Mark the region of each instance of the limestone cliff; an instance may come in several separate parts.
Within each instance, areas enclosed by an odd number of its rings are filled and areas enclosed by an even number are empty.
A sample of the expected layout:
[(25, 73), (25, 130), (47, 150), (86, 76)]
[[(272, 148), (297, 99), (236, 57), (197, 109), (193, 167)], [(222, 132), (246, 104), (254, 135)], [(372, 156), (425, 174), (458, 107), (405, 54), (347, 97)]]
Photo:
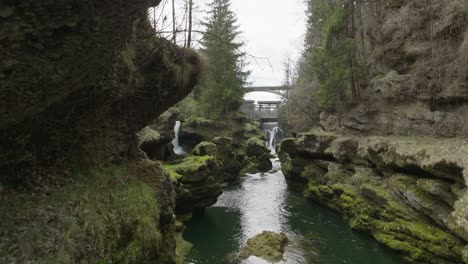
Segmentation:
[(137, 132), (149, 124), (161, 114), (188, 94), (196, 83), (201, 69), (199, 58), (194, 51), (182, 49), (155, 35), (147, 19), (147, 8), (159, 5), (160, 0), (147, 1), (135, 0), (121, 2), (64, 0), (58, 1), (7, 1), (0, 3), (0, 62), (0, 181), (0, 213), (2, 220), (0, 227), (0, 263), (44, 262), (61, 263), (174, 263), (176, 257), (173, 224), (174, 194), (170, 179), (160, 163), (149, 161), (138, 147)]
[(279, 153), (285, 176), (291, 181), (302, 182), (306, 185), (305, 192), (309, 199), (322, 203), (339, 212), (346, 218), (352, 228), (371, 233), (375, 239), (406, 256), (407, 260), (417, 263), (468, 263), (467, 188), (466, 190), (468, 152), (465, 139), (447, 139), (443, 140), (420, 137), (353, 137), (321, 132), (312, 132), (299, 135), (297, 139), (286, 139), (281, 143)]
[[(439, 1), (409, 0), (357, 1), (352, 5), (347, 1), (332, 1), (338, 4), (342, 20), (333, 29), (333, 23), (323, 24), (312, 17), (310, 27), (317, 27), (318, 32), (310, 30), (309, 42), (312, 48), (317, 46), (317, 39), (322, 45), (334, 45), (352, 43), (348, 51), (340, 55), (332, 54), (339, 61), (344, 60), (342, 69), (336, 66), (336, 61), (326, 60), (315, 67), (324, 68), (330, 78), (319, 81), (326, 84), (327, 80), (337, 85), (328, 87), (328, 92), (339, 99), (331, 106), (317, 107), (319, 101), (324, 100), (320, 95), (321, 86), (314, 82), (304, 88), (306, 92), (294, 96), (310, 114), (314, 111), (315, 125), (319, 119), (318, 114), (322, 111), (319, 122), (329, 130), (339, 130), (353, 133), (386, 135), (390, 134), (407, 135), (419, 134), (449, 137), (468, 136), (468, 3), (463, 0), (443, 0)], [(311, 100), (302, 102), (300, 97), (306, 97), (316, 93), (320, 94)], [(296, 124), (293, 130), (300, 132), (304, 131), (304, 124)], [(312, 9), (317, 9), (320, 14), (320, 8), (312, 5)], [(320, 68), (314, 72), (319, 77)], [(315, 75), (311, 71), (304, 75)], [(322, 35), (331, 36), (327, 40)], [(330, 2), (328, 1), (309, 1), (313, 2)], [(327, 27), (330, 31), (322, 31)], [(291, 106), (296, 106), (292, 101)]]
[[(368, 15), (363, 18), (363, 30), (366, 49), (363, 54), (368, 60), (368, 84), (359, 97), (362, 103), (357, 104), (349, 114), (345, 114), (343, 125), (345, 129), (382, 134), (419, 134), (445, 136), (468, 136), (468, 130), (468, 42), (468, 6), (466, 1), (456, 1), (452, 0), (436, 1), (382, 1), (387, 3), (376, 3), (373, 8), (376, 15)], [(367, 10), (371, 12), (372, 7)]]

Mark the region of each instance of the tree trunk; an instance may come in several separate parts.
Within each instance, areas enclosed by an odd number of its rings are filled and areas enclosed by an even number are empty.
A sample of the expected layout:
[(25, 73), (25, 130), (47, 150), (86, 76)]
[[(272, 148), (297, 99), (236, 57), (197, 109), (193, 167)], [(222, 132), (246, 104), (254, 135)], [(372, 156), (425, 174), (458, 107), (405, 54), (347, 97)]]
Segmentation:
[(189, 48), (191, 47), (192, 33), (192, 27), (193, 23), (192, 19), (193, 1), (194, 0), (189, 0), (188, 13), (188, 22), (189, 24), (188, 29), (187, 46)]
[(173, 32), (173, 43), (176, 44), (176, 19), (175, 4), (175, 0), (172, 0), (172, 16)]

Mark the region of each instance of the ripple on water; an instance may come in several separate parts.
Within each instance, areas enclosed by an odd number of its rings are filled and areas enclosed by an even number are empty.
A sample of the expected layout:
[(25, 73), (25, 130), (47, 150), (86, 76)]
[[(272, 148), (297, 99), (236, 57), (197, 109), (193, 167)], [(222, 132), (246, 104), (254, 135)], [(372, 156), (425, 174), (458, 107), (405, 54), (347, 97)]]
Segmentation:
[(398, 264), (403, 263), (396, 254), (382, 247), (369, 237), (351, 230), (339, 215), (323, 207), (305, 200), (302, 196), (300, 190), (288, 187), (281, 171), (279, 160), (273, 159), (273, 168), (278, 172), (270, 173), (247, 174), (240, 183), (225, 186), (225, 190), (215, 205), (206, 209), (204, 215), (194, 218), (188, 223), (184, 238), (195, 245), (187, 258), (186, 263), (201, 264), (262, 264), (267, 262), (255, 257), (242, 261), (238, 260), (238, 253), (248, 239), (265, 230), (286, 233), (291, 242), (287, 247), (284, 255), (285, 259), (282, 263), (293, 264), (338, 264), (342, 263), (359, 264)]

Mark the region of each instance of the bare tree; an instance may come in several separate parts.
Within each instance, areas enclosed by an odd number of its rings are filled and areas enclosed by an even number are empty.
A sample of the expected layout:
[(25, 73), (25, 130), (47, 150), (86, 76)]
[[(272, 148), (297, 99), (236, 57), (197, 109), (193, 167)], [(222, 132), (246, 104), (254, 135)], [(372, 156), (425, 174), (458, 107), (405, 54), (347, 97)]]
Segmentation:
[(192, 19), (193, 4), (193, 0), (188, 0), (188, 32), (187, 43), (187, 47), (189, 48), (191, 47), (192, 35), (193, 17)]
[(175, 0), (172, 0), (172, 16), (173, 32), (173, 41), (175, 45), (176, 41), (176, 30), (177, 32), (176, 23), (176, 17), (175, 4)]

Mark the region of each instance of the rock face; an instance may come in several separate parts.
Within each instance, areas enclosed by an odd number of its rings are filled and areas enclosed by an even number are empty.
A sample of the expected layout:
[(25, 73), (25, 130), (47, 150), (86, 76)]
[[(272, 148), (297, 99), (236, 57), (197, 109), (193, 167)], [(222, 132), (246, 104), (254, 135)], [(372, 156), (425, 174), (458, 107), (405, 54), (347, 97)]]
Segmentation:
[(419, 0), (415, 1), (400, 1), (396, 6), (384, 2), (375, 4), (376, 16), (379, 22), (369, 16), (364, 18), (363, 30), (365, 34), (364, 40), (366, 44), (365, 56), (369, 61), (369, 84), (362, 92), (361, 99), (363, 103), (345, 112), (343, 123), (344, 128), (353, 131), (370, 132), (374, 134), (398, 134), (402, 135), (415, 134), (446, 136), (468, 136), (468, 105), (467, 80), (468, 72), (467, 48), (468, 38), (468, 17), (466, 1), (454, 0), (446, 0), (431, 4), (431, 11), (427, 10), (426, 1)]
[(190, 92), (197, 80), (200, 69), (200, 62), (195, 52), (182, 50), (163, 39), (152, 36), (152, 30), (146, 18), (147, 7), (156, 5), (160, 1), (128, 1), (124, 4), (108, 3), (87, 3), (71, 0), (66, 0), (59, 3), (49, 1), (38, 3), (8, 1), (2, 3), (2, 10), (7, 10), (3, 22), (2, 61), (0, 89), (0, 149), (3, 154), (0, 164), (0, 181), (28, 184), (36, 188), (39, 178), (51, 177), (50, 167), (60, 166), (73, 156), (91, 154), (100, 162), (117, 162), (134, 159), (138, 154), (135, 134)]
[(361, 2), (356, 5), (355, 27), (356, 31), (355, 40), (358, 50), (356, 59), (362, 66), (365, 73), (360, 73), (357, 81), (360, 88), (353, 96), (350, 88), (334, 113), (328, 115), (324, 112), (320, 116), (322, 125), (330, 131), (343, 130), (347, 132), (386, 135), (392, 134), (403, 135), (426, 135), (450, 137), (468, 135), (468, 16), (465, 0), (443, 0), (434, 2), (429, 5), (426, 0), (398, 1)]
[(176, 192), (176, 212), (181, 214), (191, 212), (195, 210), (203, 209), (216, 203), (217, 199), (223, 192), (220, 185), (220, 168), (221, 164), (212, 156), (193, 156), (180, 160), (166, 163), (164, 167), (169, 173), (172, 180), (175, 186)]
[(335, 134), (320, 132), (300, 134), (298, 138), (285, 140), (280, 144), (279, 154), (283, 167), (283, 172), (289, 181), (297, 181), (306, 183), (306, 196), (311, 199), (320, 202), (341, 213), (348, 221), (352, 228), (371, 233), (376, 240), (402, 253), (409, 261), (425, 263), (468, 263), (467, 254), (468, 229), (467, 212), (468, 207), (466, 186), (468, 162), (468, 151), (465, 139), (440, 139), (417, 137), (346, 137)]
[(151, 160), (167, 160), (173, 155), (173, 151), (170, 144), (174, 137), (174, 127), (179, 115), (179, 112), (177, 108), (170, 108), (149, 125), (137, 133), (138, 143), (139, 148), (145, 152)]
[[(147, 126), (161, 114), (186, 96), (196, 84), (201, 68), (200, 60), (194, 51), (181, 49), (162, 38), (156, 37), (147, 18), (147, 9), (158, 5), (160, 0), (147, 1), (135, 0), (121, 2), (64, 0), (60, 1), (19, 1), (7, 0), (0, 4), (2, 27), (0, 31), (0, 154), (0, 184), (3, 190), (0, 195), (0, 213), (2, 220), (0, 227), (0, 263), (50, 263), (175, 263), (175, 243), (173, 227), (174, 194), (172, 184), (160, 163), (149, 161), (139, 148), (136, 133)], [(153, 131), (147, 137), (153, 140), (164, 136)]]
[(241, 258), (247, 258), (250, 256), (256, 256), (271, 262), (278, 262), (283, 260), (284, 249), (288, 241), (288, 239), (284, 233), (276, 233), (269, 231), (263, 231), (262, 233), (255, 236), (247, 241), (247, 245), (242, 249), (241, 254)]

